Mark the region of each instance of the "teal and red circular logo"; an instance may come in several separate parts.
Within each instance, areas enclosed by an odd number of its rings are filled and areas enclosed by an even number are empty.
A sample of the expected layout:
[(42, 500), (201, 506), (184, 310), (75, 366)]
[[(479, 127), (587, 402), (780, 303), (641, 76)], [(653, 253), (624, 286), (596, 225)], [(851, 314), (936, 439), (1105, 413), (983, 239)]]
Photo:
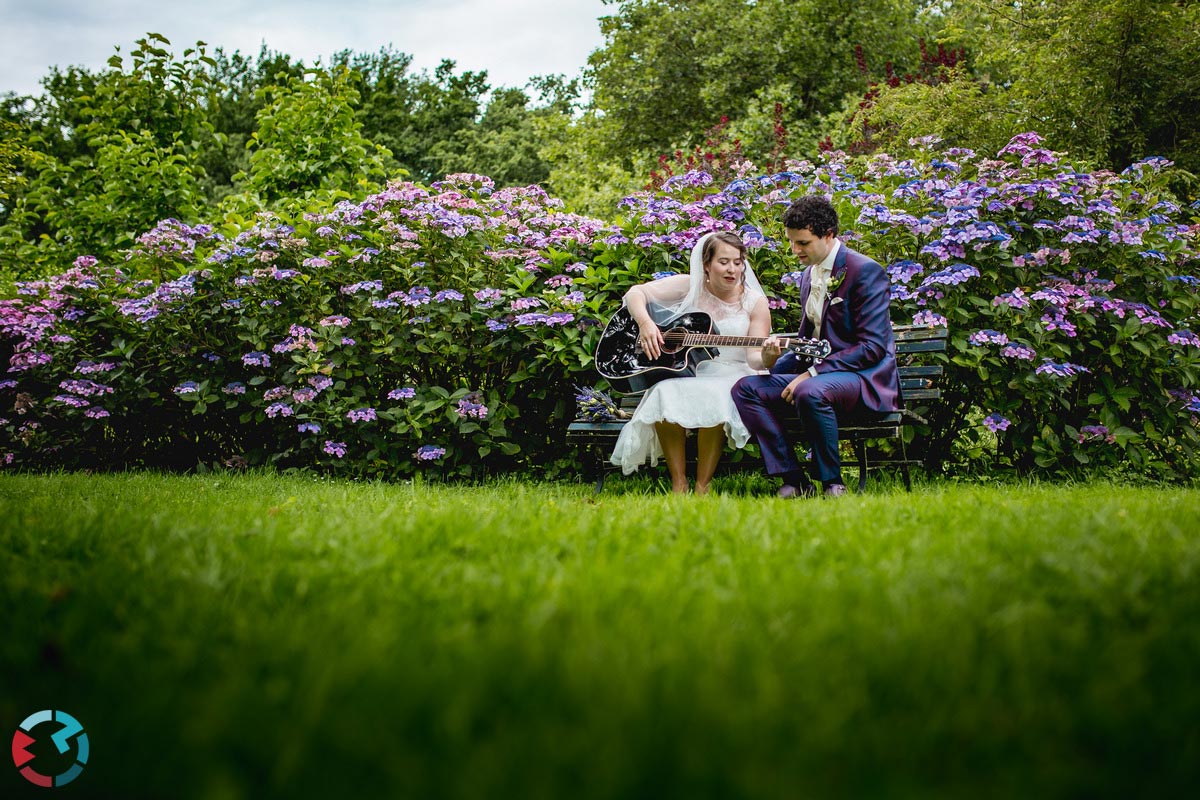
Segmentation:
[(74, 780), (82, 771), (90, 755), (88, 737), (81, 724), (72, 716), (62, 711), (44, 710), (30, 715), (21, 723), (12, 740), (12, 754), (14, 762), (23, 777), (33, 784), (47, 788), (64, 786)]

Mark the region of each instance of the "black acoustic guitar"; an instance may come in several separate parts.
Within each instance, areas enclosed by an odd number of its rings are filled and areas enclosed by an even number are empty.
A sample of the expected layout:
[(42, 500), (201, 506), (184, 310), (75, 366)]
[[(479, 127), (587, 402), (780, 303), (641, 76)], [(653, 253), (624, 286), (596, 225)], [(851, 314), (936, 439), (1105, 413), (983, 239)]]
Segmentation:
[[(707, 313), (697, 311), (684, 313), (659, 326), (664, 341), (660, 358), (650, 359), (643, 351), (639, 342), (640, 328), (626, 308), (622, 307), (608, 322), (597, 345), (595, 359), (597, 371), (618, 391), (627, 392), (642, 391), (661, 380), (694, 375), (696, 365), (715, 356), (710, 347), (760, 347), (765, 338), (725, 336), (713, 333), (712, 319)], [(829, 356), (831, 349), (826, 340), (779, 337), (783, 347), (818, 362)]]

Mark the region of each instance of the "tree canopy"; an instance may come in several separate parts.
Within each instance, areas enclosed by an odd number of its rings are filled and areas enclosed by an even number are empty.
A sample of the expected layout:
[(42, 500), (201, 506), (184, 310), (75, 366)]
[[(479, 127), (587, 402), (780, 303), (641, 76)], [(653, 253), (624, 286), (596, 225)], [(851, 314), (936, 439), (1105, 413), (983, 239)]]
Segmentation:
[(0, 96), (0, 283), (48, 272), (83, 254), (115, 254), (162, 218), (197, 221), (341, 194), (359, 197), (386, 178), (404, 175), (427, 185), (450, 173), (486, 173), (502, 186), (540, 183), (574, 209), (600, 215), (627, 194), (661, 178), (662, 164), (753, 162), (762, 165), (812, 157), (820, 147), (866, 153), (877, 147), (900, 156), (931, 134), (957, 146), (993, 152), (1018, 131), (1038, 130), (1052, 146), (1094, 166), (1118, 171), (1146, 156), (1161, 155), (1194, 172), (1200, 169), (1200, 58), (1200, 2), (1147, 0), (871, 0), (841, 4), (806, 0), (606, 0), (611, 12), (599, 21), (605, 39), (578, 76), (540, 76), (523, 87), (492, 86), (485, 71), (462, 71), (448, 59), (431, 71), (413, 71), (411, 56), (386, 47), (375, 53), (339, 52), (328, 65), (310, 65), (264, 49), (254, 58), (198, 43), (175, 56), (163, 36), (148, 34), (103, 69), (53, 68), (37, 97)]

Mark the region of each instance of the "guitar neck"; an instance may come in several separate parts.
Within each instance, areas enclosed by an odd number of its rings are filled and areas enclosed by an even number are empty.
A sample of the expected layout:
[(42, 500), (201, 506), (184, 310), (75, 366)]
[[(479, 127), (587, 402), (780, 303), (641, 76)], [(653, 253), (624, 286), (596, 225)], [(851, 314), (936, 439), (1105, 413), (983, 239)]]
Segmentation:
[[(683, 346), (712, 346), (739, 347), (744, 348), (761, 346), (766, 338), (752, 337), (744, 337), (726, 336), (714, 334), (698, 334), (688, 333), (683, 338)], [(782, 347), (786, 349), (801, 340), (794, 338), (779, 338)]]

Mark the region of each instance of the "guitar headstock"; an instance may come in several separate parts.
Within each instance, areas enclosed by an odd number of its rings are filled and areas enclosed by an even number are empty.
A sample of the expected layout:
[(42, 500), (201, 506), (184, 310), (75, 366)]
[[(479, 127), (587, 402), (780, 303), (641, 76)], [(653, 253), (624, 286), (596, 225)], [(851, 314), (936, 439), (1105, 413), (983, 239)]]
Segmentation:
[(787, 349), (800, 356), (806, 357), (818, 362), (828, 357), (831, 352), (831, 347), (828, 341), (823, 339), (796, 338), (788, 340)]

